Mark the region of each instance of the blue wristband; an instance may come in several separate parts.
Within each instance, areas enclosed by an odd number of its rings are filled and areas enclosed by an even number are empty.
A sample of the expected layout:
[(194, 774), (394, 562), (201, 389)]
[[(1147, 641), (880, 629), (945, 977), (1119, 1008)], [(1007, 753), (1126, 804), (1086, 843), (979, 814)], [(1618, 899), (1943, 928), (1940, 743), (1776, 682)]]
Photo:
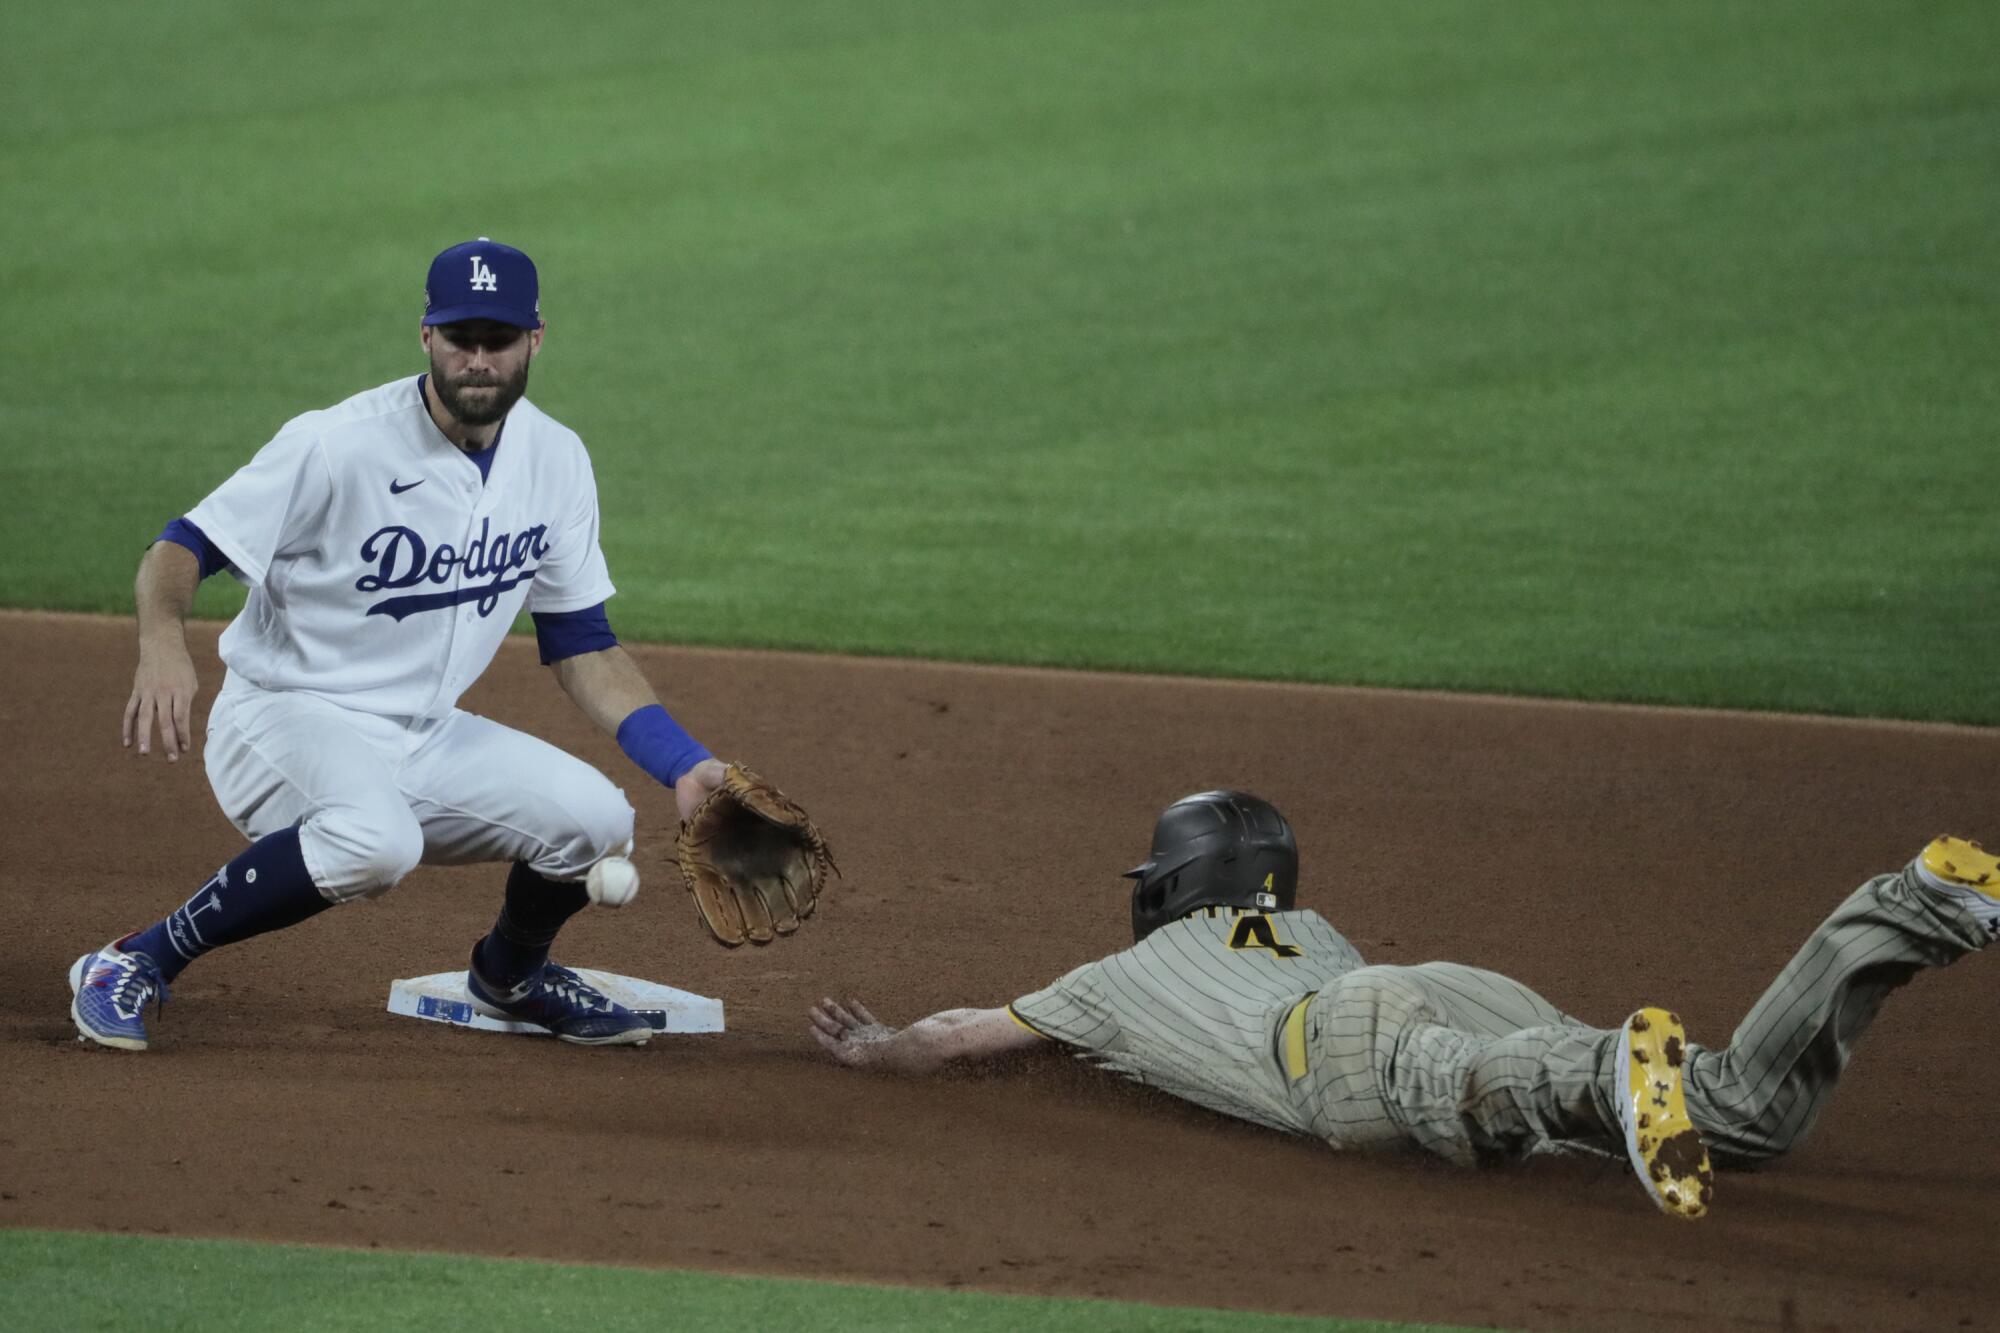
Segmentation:
[(616, 734), (617, 744), (632, 761), (669, 789), (693, 767), (712, 757), (711, 753), (690, 735), (658, 703), (636, 709), (620, 725)]

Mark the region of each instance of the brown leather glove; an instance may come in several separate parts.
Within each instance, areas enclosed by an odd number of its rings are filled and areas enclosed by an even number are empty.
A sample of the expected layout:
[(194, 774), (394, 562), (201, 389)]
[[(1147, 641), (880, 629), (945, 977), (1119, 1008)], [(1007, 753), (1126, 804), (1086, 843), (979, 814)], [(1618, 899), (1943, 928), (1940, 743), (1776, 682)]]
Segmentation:
[(767, 944), (778, 936), (792, 934), (813, 911), (830, 874), (839, 874), (823, 836), (804, 809), (762, 778), (738, 765), (730, 765), (723, 785), (711, 792), (683, 825), (677, 840), (677, 861), (703, 921), (718, 941), (733, 948), (744, 943)]

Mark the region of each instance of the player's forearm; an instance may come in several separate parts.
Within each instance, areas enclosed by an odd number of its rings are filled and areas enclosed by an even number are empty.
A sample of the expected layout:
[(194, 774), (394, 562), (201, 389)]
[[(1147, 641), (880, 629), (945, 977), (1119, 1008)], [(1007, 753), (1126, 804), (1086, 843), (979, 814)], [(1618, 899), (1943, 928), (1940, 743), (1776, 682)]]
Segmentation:
[(643, 673), (621, 646), (560, 659), (551, 665), (559, 683), (577, 707), (600, 728), (615, 737), (628, 758), (663, 785), (675, 790), (684, 820), (707, 791), (721, 781), (721, 765), (711, 764), (706, 779), (700, 766), (713, 756), (668, 715)]
[(993, 1010), (957, 1009), (935, 1014), (912, 1024), (880, 1043), (873, 1066), (886, 1072), (914, 1075), (930, 1074), (953, 1062), (987, 1058), (1014, 1044), (996, 1044), (991, 1038)]
[(191, 551), (172, 541), (157, 541), (144, 555), (135, 580), (134, 594), (141, 653), (163, 648), (185, 650), (184, 622), (200, 582), (200, 563)]
[(656, 692), (621, 645), (562, 659), (551, 666), (560, 686), (581, 711), (604, 732), (616, 735), (621, 724), (636, 710), (659, 703)]

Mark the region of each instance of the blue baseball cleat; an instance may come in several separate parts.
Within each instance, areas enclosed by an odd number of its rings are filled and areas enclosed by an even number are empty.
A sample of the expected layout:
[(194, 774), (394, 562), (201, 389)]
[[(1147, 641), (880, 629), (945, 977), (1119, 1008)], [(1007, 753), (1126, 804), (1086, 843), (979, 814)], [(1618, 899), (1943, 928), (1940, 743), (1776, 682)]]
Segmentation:
[(467, 989), (473, 1007), (486, 1016), (536, 1024), (569, 1043), (597, 1045), (646, 1043), (655, 1031), (646, 1018), (607, 997), (571, 970), (551, 962), (518, 986), (503, 992), (484, 983), (477, 970), (476, 962), (467, 969)]
[(154, 960), (145, 953), (124, 953), (115, 942), (79, 958), (68, 973), (73, 995), (71, 1014), (81, 1039), (116, 1049), (145, 1050), (149, 1044), (143, 1013), (149, 1002), (157, 1007), (168, 999), (168, 988)]

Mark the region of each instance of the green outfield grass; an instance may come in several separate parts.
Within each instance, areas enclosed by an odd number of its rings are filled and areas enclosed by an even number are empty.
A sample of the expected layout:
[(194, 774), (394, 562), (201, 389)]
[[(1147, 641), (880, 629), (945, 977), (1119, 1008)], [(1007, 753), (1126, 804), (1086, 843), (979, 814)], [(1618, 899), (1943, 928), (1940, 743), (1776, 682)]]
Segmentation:
[(50, 1330), (314, 1330), (455, 1329), (722, 1330), (812, 1329), (819, 1333), (961, 1330), (965, 1333), (1013, 1333), (1024, 1328), (1122, 1333), (1451, 1333), (1446, 1328), (1010, 1296), (727, 1277), (702, 1274), (212, 1241), (0, 1231), (0, 1314), (11, 1328)]
[(140, 547), (295, 413), (419, 367), (414, 327), (428, 255), (476, 231), (520, 243), (541, 259), (552, 334), (534, 396), (585, 434), (598, 462), (621, 631), (638, 638), (2000, 722), (1987, 653), (1995, 632), (2000, 213), (2000, 11), (1987, 0), (1885, 8), (1856, 0), (1678, 4), (1004, 3), (611, 7), (587, 19), (522, 2), (422, 15), (384, 0), (293, 8), (209, 3), (32, 7), (9, 15), (0, 54), (0, 162), (9, 183), (0, 269), (11, 309), (0, 339), (8, 603), (121, 611)]

